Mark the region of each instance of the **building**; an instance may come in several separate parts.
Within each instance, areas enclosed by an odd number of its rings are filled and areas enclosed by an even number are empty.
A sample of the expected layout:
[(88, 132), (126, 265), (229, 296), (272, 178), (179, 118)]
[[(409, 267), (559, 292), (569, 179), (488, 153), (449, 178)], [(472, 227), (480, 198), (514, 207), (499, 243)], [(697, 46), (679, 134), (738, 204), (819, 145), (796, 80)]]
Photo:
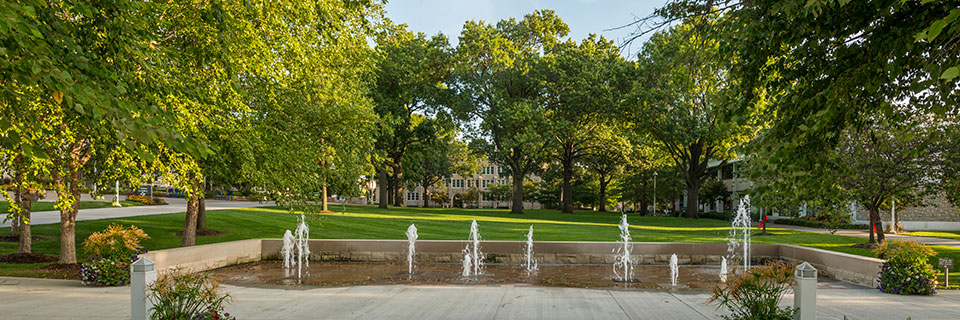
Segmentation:
[[(904, 229), (913, 231), (930, 230), (955, 231), (960, 230), (960, 209), (948, 202), (944, 194), (938, 194), (928, 197), (922, 206), (915, 206), (899, 208), (895, 206), (888, 211), (881, 212), (881, 219), (885, 224), (889, 224), (895, 214), (897, 220)], [(726, 162), (717, 172), (717, 178), (726, 186), (731, 195), (730, 201), (719, 201), (715, 203), (700, 203), (699, 212), (710, 212), (735, 210), (739, 204), (739, 200), (753, 184), (748, 178), (738, 176), (737, 171), (740, 164), (740, 159)], [(770, 217), (791, 216), (812, 216), (816, 213), (802, 205), (794, 212), (786, 212), (764, 208), (753, 208)], [(863, 207), (851, 203), (851, 224), (869, 224), (869, 212)], [(673, 203), (673, 207), (678, 210), (682, 210), (685, 203), (685, 195)], [(714, 167), (721, 165), (721, 161), (711, 161), (707, 166)]]
[[(432, 195), (437, 192), (447, 192), (449, 199), (448, 203), (438, 204), (430, 200), (430, 206), (457, 207), (476, 207), (476, 205), (462, 199), (472, 187), (479, 189), (479, 208), (511, 208), (513, 202), (508, 199), (504, 201), (496, 201), (484, 198), (485, 193), (495, 184), (512, 185), (512, 177), (505, 174), (504, 167), (484, 162), (479, 174), (469, 177), (465, 177), (458, 175), (454, 175), (441, 182), (441, 186), (435, 186), (430, 189)], [(404, 190), (404, 205), (411, 207), (419, 207), (423, 205), (423, 199), (426, 195), (423, 186), (418, 184), (415, 188), (408, 188)], [(531, 199), (524, 199), (524, 209), (542, 209), (542, 204)], [(373, 193), (373, 203), (378, 203), (379, 191), (380, 186), (376, 186)], [(530, 176), (527, 180), (537, 182), (541, 179), (536, 176)]]

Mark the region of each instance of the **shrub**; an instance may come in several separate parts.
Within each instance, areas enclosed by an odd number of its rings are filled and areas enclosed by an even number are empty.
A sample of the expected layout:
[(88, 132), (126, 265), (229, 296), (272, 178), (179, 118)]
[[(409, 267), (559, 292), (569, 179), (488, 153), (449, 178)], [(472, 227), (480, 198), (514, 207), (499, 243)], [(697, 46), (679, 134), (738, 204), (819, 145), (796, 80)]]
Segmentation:
[(126, 200), (129, 201), (139, 202), (148, 205), (163, 205), (167, 204), (162, 198), (156, 197), (152, 197), (137, 195), (129, 195)]
[(722, 220), (727, 221), (732, 221), (735, 214), (735, 212), (725, 211), (727, 212), (702, 212), (697, 215), (701, 218), (710, 219)]
[(86, 285), (95, 286), (123, 286), (129, 284), (130, 280), (130, 263), (128, 262), (101, 258), (89, 263), (85, 263), (81, 266), (80, 273), (82, 283)]
[(139, 255), (147, 252), (140, 246), (140, 241), (149, 237), (146, 233), (134, 226), (127, 228), (123, 227), (118, 224), (112, 224), (103, 231), (94, 233), (83, 242), (83, 250), (88, 254), (90, 262), (85, 263), (81, 266), (80, 275), (82, 282), (87, 285), (98, 286), (120, 286), (128, 284), (130, 279), (130, 263), (136, 260)]
[(229, 302), (230, 298), (229, 294), (221, 292), (218, 282), (208, 275), (198, 274), (188, 274), (176, 272), (161, 275), (156, 282), (150, 285), (151, 294), (148, 298), (154, 303), (151, 312), (151, 319), (236, 319), (224, 312), (224, 304)]
[(783, 308), (777, 307), (784, 294), (791, 290), (793, 283), (793, 267), (782, 262), (773, 262), (773, 263), (734, 275), (726, 284), (726, 287), (716, 286), (709, 302), (718, 302), (718, 309), (725, 306), (731, 312), (731, 316), (724, 316), (725, 319), (776, 319), (793, 320), (796, 310), (792, 308)]
[(145, 252), (139, 242), (150, 237), (142, 230), (132, 225), (126, 228), (118, 224), (111, 224), (103, 231), (94, 233), (85, 240), (83, 244), (84, 251), (93, 259), (107, 259), (121, 261), (128, 261), (135, 260), (136, 256)]
[(812, 217), (804, 217), (802, 218), (797, 218), (777, 219), (772, 222), (777, 224), (792, 225), (816, 228), (828, 229), (832, 230), (841, 229), (869, 229), (869, 225), (861, 225), (845, 223), (843, 224), (837, 224), (834, 222), (822, 221)]
[(936, 255), (935, 251), (923, 244), (907, 241), (884, 241), (875, 250), (879, 258), (888, 260), (882, 264), (877, 288), (883, 292), (904, 295), (930, 295), (936, 293), (935, 289), (938, 284), (937, 277), (937, 271), (929, 263), (929, 259)]

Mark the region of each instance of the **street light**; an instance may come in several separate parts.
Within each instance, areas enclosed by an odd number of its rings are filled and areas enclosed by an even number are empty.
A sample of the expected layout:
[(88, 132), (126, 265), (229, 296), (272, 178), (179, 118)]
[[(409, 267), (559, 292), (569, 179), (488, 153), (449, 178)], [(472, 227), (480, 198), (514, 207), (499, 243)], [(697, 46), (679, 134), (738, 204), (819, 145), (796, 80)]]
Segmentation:
[(657, 212), (656, 209), (656, 180), (658, 175), (657, 171), (654, 171), (653, 175), (654, 179), (654, 183), (653, 200), (653, 210), (652, 210), (654, 214)]

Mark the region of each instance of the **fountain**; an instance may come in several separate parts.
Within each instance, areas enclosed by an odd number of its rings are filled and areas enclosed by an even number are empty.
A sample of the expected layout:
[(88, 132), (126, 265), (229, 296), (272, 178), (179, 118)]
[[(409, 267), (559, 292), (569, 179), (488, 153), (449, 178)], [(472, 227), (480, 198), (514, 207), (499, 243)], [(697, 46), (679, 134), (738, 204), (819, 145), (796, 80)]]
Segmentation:
[(749, 194), (740, 201), (737, 212), (732, 224), (728, 237), (728, 255), (733, 259), (735, 264), (737, 263), (736, 259), (741, 259), (742, 263), (743, 271), (749, 270), (750, 261), (751, 231), (750, 208), (750, 203)]
[(293, 257), (295, 253), (295, 249), (294, 247), (295, 243), (295, 239), (291, 231), (289, 229), (285, 231), (283, 238), (283, 246), (281, 250), (281, 254), (283, 258), (283, 267), (287, 269), (291, 268), (294, 262)]
[(538, 265), (533, 253), (533, 226), (531, 225), (528, 232), (527, 237), (525, 257), (526, 262), (525, 263), (525, 270), (528, 272), (532, 272), (538, 270)]
[(670, 269), (671, 285), (674, 287), (678, 286), (677, 285), (679, 273), (678, 275), (678, 259), (676, 254), (672, 254), (672, 255), (669, 262)]
[(406, 235), (408, 239), (408, 253), (407, 257), (408, 267), (408, 273), (412, 274), (413, 265), (413, 261), (415, 253), (415, 242), (418, 238), (417, 229), (415, 225), (411, 224), (406, 231)]
[(482, 261), (484, 256), (480, 250), (480, 239), (477, 221), (473, 218), (470, 231), (470, 239), (463, 251), (464, 257), (462, 274), (464, 277), (471, 276), (479, 276), (482, 272)]
[(621, 223), (619, 224), (620, 234), (620, 242), (622, 243), (622, 247), (618, 248), (614, 251), (617, 255), (615, 259), (614, 267), (615, 281), (619, 281), (628, 282), (633, 280), (633, 263), (631, 255), (632, 246), (630, 243), (631, 238), (626, 214), (622, 214)]
[(727, 272), (728, 274), (727, 266), (727, 262), (726, 257), (722, 257), (722, 259), (720, 267), (720, 279), (721, 283), (725, 283), (727, 279)]
[(286, 230), (283, 239), (283, 246), (281, 249), (281, 255), (283, 258), (283, 268), (287, 273), (296, 265), (298, 278), (302, 278), (304, 266), (309, 269), (309, 260), (310, 256), (309, 243), (309, 228), (305, 222), (305, 218), (302, 214), (299, 219), (299, 224), (295, 231)]

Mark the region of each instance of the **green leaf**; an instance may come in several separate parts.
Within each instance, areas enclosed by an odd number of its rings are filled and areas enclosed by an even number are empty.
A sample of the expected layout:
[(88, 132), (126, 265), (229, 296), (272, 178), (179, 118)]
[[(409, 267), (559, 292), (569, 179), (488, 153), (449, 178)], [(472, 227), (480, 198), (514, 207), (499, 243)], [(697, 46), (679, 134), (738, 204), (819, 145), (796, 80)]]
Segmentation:
[(945, 80), (950, 81), (954, 79), (959, 76), (960, 76), (960, 66), (956, 66), (949, 68), (945, 71), (943, 73), (940, 77), (940, 78)]

